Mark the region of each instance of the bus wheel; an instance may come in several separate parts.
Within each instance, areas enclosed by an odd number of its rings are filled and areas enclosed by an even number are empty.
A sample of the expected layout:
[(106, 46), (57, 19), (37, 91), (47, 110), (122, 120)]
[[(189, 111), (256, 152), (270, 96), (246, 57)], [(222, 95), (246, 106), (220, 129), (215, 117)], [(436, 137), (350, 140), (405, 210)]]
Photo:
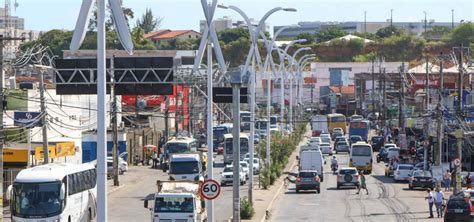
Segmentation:
[(68, 222), (71, 222), (71, 216), (68, 217)]
[(88, 222), (92, 221), (92, 215), (91, 208), (89, 208), (88, 213), (87, 220)]

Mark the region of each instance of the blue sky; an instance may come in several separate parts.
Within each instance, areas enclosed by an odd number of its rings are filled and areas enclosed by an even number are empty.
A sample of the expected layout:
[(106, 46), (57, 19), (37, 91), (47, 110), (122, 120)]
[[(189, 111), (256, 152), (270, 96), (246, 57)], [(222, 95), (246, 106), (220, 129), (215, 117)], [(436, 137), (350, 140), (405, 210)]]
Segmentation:
[[(219, 4), (234, 5), (245, 11), (249, 17), (259, 19), (267, 11), (276, 6), (297, 8), (298, 12), (277, 12), (267, 20), (272, 25), (286, 25), (295, 24), (300, 21), (364, 21), (364, 11), (367, 11), (367, 21), (386, 21), (390, 16), (390, 9), (393, 9), (393, 20), (403, 22), (421, 21), (424, 17), (423, 11), (427, 11), (428, 19), (433, 19), (438, 22), (451, 22), (451, 9), (454, 9), (454, 17), (456, 22), (463, 20), (474, 21), (474, 0), (469, 0), (219, 0)], [(73, 30), (76, 21), (82, 0), (17, 0), (19, 7), (11, 14), (25, 18), (25, 28), (35, 30), (66, 29)], [(199, 32), (199, 20), (204, 18), (199, 0), (123, 0), (125, 6), (130, 7), (135, 13), (135, 18), (141, 17), (147, 7), (152, 9), (155, 15), (163, 17), (162, 28), (173, 29), (193, 29)], [(217, 18), (227, 15), (239, 19), (241, 18), (232, 11), (217, 8), (216, 13)], [(134, 20), (131, 25), (134, 26)]]

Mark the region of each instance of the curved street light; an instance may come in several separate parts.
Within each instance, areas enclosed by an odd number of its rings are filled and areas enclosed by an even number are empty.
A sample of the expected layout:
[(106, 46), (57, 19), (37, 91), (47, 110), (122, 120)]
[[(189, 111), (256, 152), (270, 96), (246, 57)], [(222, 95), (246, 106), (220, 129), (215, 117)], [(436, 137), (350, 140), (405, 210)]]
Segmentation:
[[(251, 39), (251, 45), (242, 73), (246, 74), (249, 68), (250, 62), (252, 58), (256, 58), (259, 69), (262, 70), (263, 66), (261, 63), (261, 58), (259, 53), (257, 44), (258, 36), (261, 30), (269, 16), (274, 13), (281, 10), (286, 11), (297, 11), (293, 8), (287, 8), (277, 7), (272, 9), (265, 14), (260, 21), (256, 29), (254, 29), (247, 15), (239, 8), (235, 6), (230, 6), (220, 5), (217, 7), (225, 9), (230, 9), (235, 11), (242, 16), (245, 21), (246, 21)], [(251, 119), (250, 128), (250, 140), (249, 153), (252, 158), (254, 155), (254, 147), (255, 115), (255, 75), (255, 71), (251, 73), (251, 78), (250, 95), (251, 95), (250, 104)], [(253, 177), (250, 177), (248, 191), (248, 197), (251, 203), (253, 203), (253, 196), (252, 192), (253, 182)], [(267, 167), (271, 166), (270, 165), (270, 151), (269, 147), (270, 143), (267, 140)], [(253, 169), (253, 161), (250, 161), (249, 169)], [(240, 218), (233, 217), (238, 221)], [(268, 133), (267, 137), (269, 140), (270, 136)]]

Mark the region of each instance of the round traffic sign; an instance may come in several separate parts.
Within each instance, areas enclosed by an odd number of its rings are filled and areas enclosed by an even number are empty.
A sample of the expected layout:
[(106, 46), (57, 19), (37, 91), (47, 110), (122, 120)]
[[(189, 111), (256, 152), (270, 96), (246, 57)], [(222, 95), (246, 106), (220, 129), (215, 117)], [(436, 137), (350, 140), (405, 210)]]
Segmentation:
[(455, 166), (460, 166), (461, 162), (462, 161), (458, 158), (457, 158), (453, 160)]
[(200, 191), (202, 197), (208, 200), (212, 200), (216, 198), (220, 195), (221, 189), (220, 185), (219, 184), (216, 180), (208, 179), (210, 180), (206, 180), (201, 184)]

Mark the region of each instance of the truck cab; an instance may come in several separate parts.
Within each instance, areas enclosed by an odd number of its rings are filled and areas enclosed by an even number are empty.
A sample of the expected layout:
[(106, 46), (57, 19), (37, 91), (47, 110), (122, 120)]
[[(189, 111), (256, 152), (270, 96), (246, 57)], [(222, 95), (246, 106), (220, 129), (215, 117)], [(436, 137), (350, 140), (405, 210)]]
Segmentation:
[(196, 152), (197, 150), (197, 142), (195, 139), (188, 137), (178, 137), (176, 138), (168, 141), (165, 146), (164, 153), (164, 157), (162, 162), (161, 163), (161, 167), (165, 173), (168, 169), (169, 167), (169, 162), (172, 155), (176, 154), (180, 154), (192, 152)]
[(190, 153), (188, 154), (175, 154), (171, 156), (170, 161), (169, 174), (170, 180), (185, 181), (204, 181), (203, 172), (201, 158), (199, 154), (194, 154)]
[(198, 193), (199, 191), (199, 183), (190, 182), (157, 181), (158, 188), (158, 192), (154, 194), (151, 198), (147, 198), (144, 203), (144, 207), (150, 210), (151, 216), (151, 221), (155, 222), (164, 221), (177, 222), (175, 221), (184, 222), (188, 222), (207, 221), (206, 215), (205, 202)]

